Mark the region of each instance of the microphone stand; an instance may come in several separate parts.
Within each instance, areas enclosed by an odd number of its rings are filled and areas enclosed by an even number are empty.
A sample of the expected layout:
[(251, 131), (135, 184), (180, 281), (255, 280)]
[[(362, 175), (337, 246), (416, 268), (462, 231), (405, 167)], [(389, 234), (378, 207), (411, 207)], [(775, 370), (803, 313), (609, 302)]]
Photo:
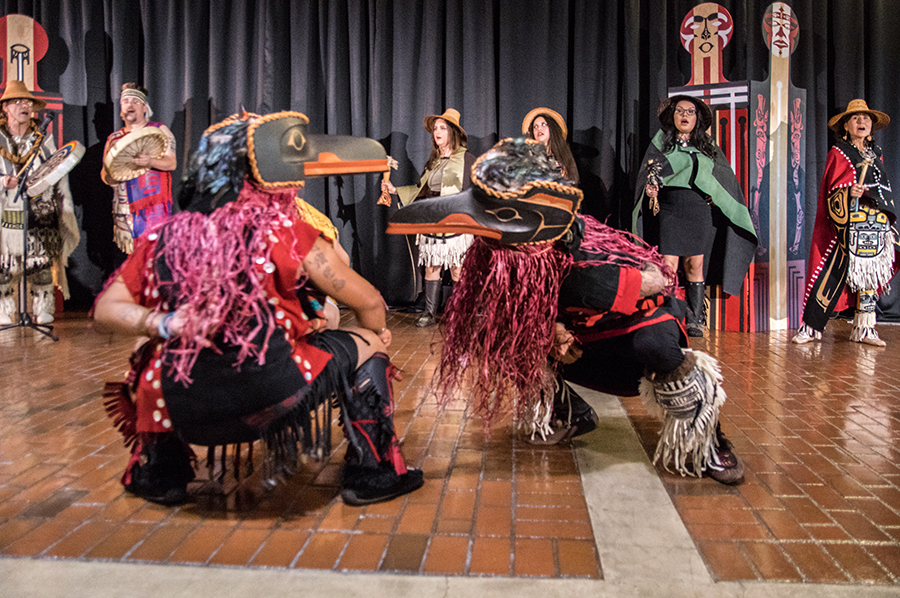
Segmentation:
[(0, 326), (0, 332), (17, 327), (30, 328), (50, 338), (54, 341), (59, 341), (58, 337), (53, 334), (53, 325), (39, 324), (33, 320), (27, 310), (28, 244), (28, 229), (30, 213), (30, 199), (27, 193), (27, 182), (36, 158), (41, 152), (43, 143), (46, 138), (46, 124), (50, 121), (45, 119), (45, 126), (41, 126), (42, 136), (38, 146), (20, 172), (17, 193), (13, 203), (23, 200), (23, 213), (22, 231), (23, 237), (22, 274), (19, 282), (18, 299), (18, 323)]

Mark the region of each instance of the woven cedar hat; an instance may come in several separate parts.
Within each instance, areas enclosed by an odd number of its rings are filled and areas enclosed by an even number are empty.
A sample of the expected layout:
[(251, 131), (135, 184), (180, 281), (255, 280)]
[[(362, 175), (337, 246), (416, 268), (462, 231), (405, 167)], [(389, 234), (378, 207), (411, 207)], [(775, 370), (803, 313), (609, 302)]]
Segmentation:
[(686, 95), (677, 95), (664, 99), (660, 104), (657, 111), (660, 122), (664, 127), (673, 123), (671, 121), (665, 122), (664, 113), (671, 113), (669, 109), (674, 110), (678, 103), (685, 100), (693, 103), (697, 112), (698, 119), (696, 127), (703, 131), (707, 130), (713, 124), (713, 116), (711, 108), (701, 99), (697, 97)]
[(460, 115), (459, 111), (448, 107), (442, 115), (430, 115), (425, 117), (424, 122), (425, 128), (429, 133), (433, 133), (434, 123), (436, 119), (442, 119), (456, 128), (460, 132), (463, 139), (467, 139), (467, 134), (460, 124)]
[(854, 99), (849, 102), (845, 111), (832, 117), (829, 121), (828, 125), (831, 130), (840, 134), (845, 120), (855, 113), (863, 113), (867, 114), (871, 117), (873, 122), (872, 127), (873, 132), (881, 129), (887, 126), (890, 121), (890, 117), (885, 113), (880, 111), (869, 109), (865, 100), (861, 99)]
[(19, 80), (9, 80), (2, 97), (0, 97), (0, 105), (7, 101), (17, 99), (31, 99), (34, 103), (34, 111), (40, 111), (46, 106), (46, 102), (35, 97), (27, 88), (24, 82)]
[(567, 126), (563, 117), (557, 112), (551, 109), (544, 107), (540, 107), (532, 110), (524, 117), (522, 124), (522, 133), (528, 135), (533, 122), (538, 116), (545, 115), (550, 116), (560, 127), (564, 138), (568, 138), (568, 133)]

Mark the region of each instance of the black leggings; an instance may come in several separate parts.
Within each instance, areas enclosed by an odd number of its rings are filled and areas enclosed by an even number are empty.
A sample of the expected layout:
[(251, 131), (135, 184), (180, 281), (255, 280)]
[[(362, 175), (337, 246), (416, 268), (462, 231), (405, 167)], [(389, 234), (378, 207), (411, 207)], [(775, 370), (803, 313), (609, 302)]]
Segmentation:
[(677, 323), (673, 320), (666, 321), (640, 328), (630, 333), (589, 343), (583, 346), (583, 355), (578, 361), (563, 368), (563, 375), (567, 380), (608, 393), (625, 396), (637, 395), (640, 378), (647, 372), (669, 372), (678, 367), (684, 359), (681, 344), (683, 336)]

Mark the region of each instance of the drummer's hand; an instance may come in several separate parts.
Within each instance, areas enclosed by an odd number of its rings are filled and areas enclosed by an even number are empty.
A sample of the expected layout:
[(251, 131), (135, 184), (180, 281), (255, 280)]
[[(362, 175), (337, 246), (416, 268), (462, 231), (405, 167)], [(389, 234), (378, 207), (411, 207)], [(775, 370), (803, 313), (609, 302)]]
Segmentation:
[(138, 166), (143, 167), (150, 167), (152, 159), (150, 156), (144, 154), (140, 154), (133, 159), (133, 163)]
[(645, 193), (649, 198), (656, 198), (658, 195), (658, 186), (649, 184), (646, 186)]
[(3, 178), (3, 186), (7, 189), (13, 189), (17, 187), (19, 182), (18, 178), (12, 175), (8, 175)]
[(382, 181), (381, 186), (383, 192), (385, 191), (390, 194), (396, 194), (397, 192), (395, 186), (388, 181)]

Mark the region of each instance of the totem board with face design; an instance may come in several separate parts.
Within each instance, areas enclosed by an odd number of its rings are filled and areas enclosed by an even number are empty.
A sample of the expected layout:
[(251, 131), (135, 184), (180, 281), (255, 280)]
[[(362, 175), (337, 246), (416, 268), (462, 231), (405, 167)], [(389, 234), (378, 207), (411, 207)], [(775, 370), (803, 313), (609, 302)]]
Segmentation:
[(766, 297), (765, 308), (757, 312), (755, 330), (770, 330), (797, 328), (801, 322), (806, 272), (806, 244), (804, 240), (806, 113), (806, 90), (793, 87), (790, 78), (790, 57), (799, 42), (799, 21), (789, 5), (783, 2), (774, 2), (765, 12), (762, 22), (762, 33), (770, 53), (769, 79), (762, 81), (750, 81), (751, 124), (750, 201), (748, 205), (760, 242), (756, 262), (758, 291)]

